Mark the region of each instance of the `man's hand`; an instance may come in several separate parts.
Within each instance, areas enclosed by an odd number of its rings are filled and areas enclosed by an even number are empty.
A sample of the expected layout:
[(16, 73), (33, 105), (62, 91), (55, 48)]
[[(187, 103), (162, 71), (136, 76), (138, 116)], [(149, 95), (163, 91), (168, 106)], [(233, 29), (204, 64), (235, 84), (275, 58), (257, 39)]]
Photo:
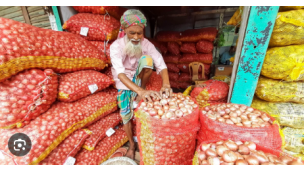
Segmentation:
[(173, 92), (170, 86), (171, 85), (165, 85), (161, 88), (160, 92), (160, 96), (163, 97), (164, 95), (168, 97), (171, 97)]
[(158, 92), (149, 90), (142, 90), (137, 93), (145, 102), (153, 102), (152, 99), (152, 98), (157, 99), (157, 98), (161, 99), (161, 97)]

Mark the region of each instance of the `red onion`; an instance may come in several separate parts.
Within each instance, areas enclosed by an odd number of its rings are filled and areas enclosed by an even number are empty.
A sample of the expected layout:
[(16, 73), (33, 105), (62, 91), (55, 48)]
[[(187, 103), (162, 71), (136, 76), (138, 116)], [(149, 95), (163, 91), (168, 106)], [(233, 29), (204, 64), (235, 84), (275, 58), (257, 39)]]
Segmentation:
[(226, 141), (225, 140), (224, 144), (229, 150), (233, 151), (237, 151), (238, 149), (238, 145), (234, 142), (230, 140)]
[(211, 144), (201, 144), (200, 149), (201, 150), (204, 152), (208, 149), (210, 148)]
[(225, 109), (225, 113), (228, 114), (230, 113), (230, 109), (226, 108), (228, 109)]
[(219, 158), (215, 157), (210, 157), (212, 156), (208, 157), (208, 159), (207, 160), (210, 165), (220, 165), (220, 161)]
[(169, 106), (177, 106), (177, 103), (172, 101), (170, 101), (169, 104)]
[(288, 164), (290, 162), (294, 160), (290, 157), (286, 156), (281, 156), (283, 157), (280, 157), (281, 162), (286, 163), (284, 164)]
[(243, 124), (245, 127), (251, 127), (251, 121), (244, 121)]
[(184, 107), (186, 106), (182, 103), (179, 103), (178, 106), (180, 108)]
[(162, 116), (164, 113), (165, 112), (161, 109), (158, 110), (158, 115)]
[(221, 116), (225, 115), (226, 112), (224, 111), (220, 111), (218, 112)]
[(245, 159), (248, 163), (250, 165), (259, 165), (259, 159), (258, 161), (257, 157), (251, 155), (246, 158)]
[(166, 118), (169, 119), (173, 116), (173, 113), (170, 111), (168, 111), (165, 115)]
[(142, 102), (141, 105), (141, 106), (146, 107), (147, 105), (147, 103), (146, 102)]
[(231, 117), (230, 116), (230, 120), (235, 124), (239, 122), (238, 121), (237, 118)]
[(230, 107), (231, 112), (232, 111), (236, 111), (236, 108), (234, 107)]
[(246, 160), (242, 159), (238, 159), (237, 161), (236, 159), (235, 165), (248, 165), (248, 162)]
[(237, 113), (230, 113), (230, 117), (234, 117), (234, 118), (238, 117)]
[(261, 162), (261, 164), (269, 161), (268, 158), (263, 154), (265, 153), (257, 152), (252, 152), (252, 154), (251, 155), (256, 157), (259, 161), (260, 164)]
[(214, 150), (215, 150), (217, 145), (215, 143), (211, 143), (211, 144), (210, 148)]
[(153, 116), (157, 115), (157, 113), (155, 109), (150, 109), (149, 112), (150, 115)]
[(244, 159), (244, 158), (240, 153), (236, 152), (234, 153), (237, 155), (237, 159)]
[(244, 143), (240, 141), (236, 141), (234, 142), (238, 145), (242, 145)]
[(220, 145), (219, 144), (216, 148), (216, 151), (219, 156), (222, 156), (223, 155), (225, 151), (229, 150), (226, 146)]
[(165, 110), (169, 110), (169, 106), (168, 105), (164, 105), (163, 108)]
[(223, 118), (228, 119), (231, 117), (228, 115), (224, 115)]
[(183, 112), (180, 110), (176, 110), (175, 113), (176, 117), (179, 118), (183, 116)]
[(252, 142), (249, 141), (248, 143), (248, 141), (243, 144), (246, 145), (251, 151), (255, 151), (256, 149), (256, 144)]
[(266, 154), (270, 162), (276, 163), (274, 162), (280, 162), (279, 158), (274, 155), (270, 154)]
[(237, 155), (232, 151), (228, 150), (226, 151), (225, 151), (222, 157), (223, 157), (224, 161), (228, 163), (233, 162), (235, 162), (237, 159)]
[(165, 99), (163, 99), (159, 102), (163, 105), (167, 105), (168, 103), (169, 102)]
[(243, 155), (249, 155), (250, 153), (250, 149), (245, 145), (239, 145), (239, 147), (238, 152)]
[(205, 153), (206, 152), (200, 151), (198, 154), (198, 159), (201, 161), (206, 159), (207, 157)]
[(205, 151), (207, 156), (216, 157), (217, 155), (216, 151), (210, 148), (209, 148)]

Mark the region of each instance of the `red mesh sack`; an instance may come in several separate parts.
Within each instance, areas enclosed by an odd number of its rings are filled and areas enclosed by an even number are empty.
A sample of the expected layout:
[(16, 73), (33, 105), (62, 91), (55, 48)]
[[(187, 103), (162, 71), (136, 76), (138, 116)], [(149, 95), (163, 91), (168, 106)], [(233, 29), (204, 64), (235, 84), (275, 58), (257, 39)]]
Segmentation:
[(58, 73), (70, 72), (87, 69), (91, 69), (100, 70), (107, 66), (107, 59), (99, 50), (90, 43), (80, 37), (70, 33), (50, 30), (51, 29), (44, 29), (36, 27), (23, 23), (0, 17), (0, 41), (1, 39), (0, 48), (0, 82), (2, 82), (6, 79), (24, 70), (33, 68), (48, 69), (52, 69)]
[(169, 80), (170, 84), (170, 87), (173, 88), (178, 88), (179, 90), (179, 82), (175, 81)]
[(68, 137), (47, 156), (44, 160), (39, 163), (39, 165), (63, 165), (69, 157), (74, 157), (81, 148), (82, 145), (92, 132), (89, 130), (83, 129), (79, 129), (81, 130), (78, 130), (73, 133)]
[[(110, 52), (110, 44), (111, 46), (112, 42), (107, 43), (103, 41), (90, 41), (91, 44), (95, 46), (99, 51), (100, 49), (100, 52), (106, 56), (109, 62), (110, 63), (111, 63)], [(105, 46), (106, 43), (106, 48)]]
[[(295, 160), (297, 160), (297, 158), (290, 155), (286, 153), (281, 150), (273, 149), (274, 148), (265, 147), (262, 143), (261, 145), (257, 144), (256, 145), (256, 150), (259, 151), (264, 151), (262, 152), (274, 155), (279, 158), (283, 156), (286, 156), (291, 158)], [(202, 144), (207, 144), (216, 143), (219, 141), (217, 140), (207, 140), (199, 142), (198, 143), (195, 154), (193, 160), (193, 165), (199, 165), (198, 152), (202, 150), (198, 149), (200, 148)], [(224, 138), (226, 139), (222, 139), (221, 141), (225, 141), (230, 139)], [(242, 141), (242, 143), (245, 143), (245, 141)], [(237, 141), (239, 141), (238, 139)]]
[(178, 73), (168, 72), (169, 78), (169, 80), (176, 81), (178, 80), (179, 76), (179, 74)]
[(179, 45), (178, 43), (174, 42), (168, 42), (167, 44), (167, 48), (170, 53), (174, 55), (179, 55), (180, 54)]
[(163, 56), (163, 58), (166, 64), (167, 63), (172, 63), (177, 64), (179, 61), (180, 56), (170, 55), (167, 55)]
[(180, 37), (181, 33), (180, 32), (172, 31), (161, 31), (157, 33), (156, 36), (157, 41), (166, 42), (176, 42), (180, 41)]
[(180, 50), (182, 53), (186, 53), (195, 54), (196, 52), (196, 47), (195, 43), (183, 43), (180, 48)]
[(179, 84), (179, 88), (183, 89), (187, 89), (188, 87), (192, 85), (192, 82), (180, 82)]
[[(120, 26), (120, 22), (114, 18), (110, 16), (100, 15), (91, 14), (87, 13), (79, 13), (75, 15), (74, 15), (68, 20), (64, 23), (63, 28), (67, 30), (72, 33), (79, 35), (85, 39), (87, 40), (96, 41), (109, 41), (114, 40), (117, 38)], [(87, 35), (87, 36), (80, 35), (81, 27), (85, 27), (89, 28)]]
[(93, 151), (89, 151), (85, 149), (82, 149), (76, 156), (76, 161), (75, 165), (99, 165), (109, 159), (110, 156), (119, 148), (128, 141), (127, 135), (126, 134), (121, 125), (116, 131), (115, 129), (115, 133), (109, 137), (104, 138), (103, 140), (99, 142)]
[(208, 54), (196, 53), (198, 54), (183, 54), (181, 59), (179, 59), (179, 63), (186, 63), (197, 62), (201, 62), (207, 64), (211, 64), (213, 60), (213, 56), (212, 53)]
[[(178, 81), (181, 82), (192, 82), (192, 78), (189, 73), (181, 73), (179, 76)], [(198, 75), (199, 79), (203, 79), (201, 74)]]
[(145, 112), (138, 109), (135, 110), (137, 136), (140, 152), (140, 164), (143, 165), (191, 165), (195, 149), (197, 132), (200, 126), (198, 118), (199, 120), (198, 107), (190, 115), (178, 119), (168, 120), (157, 119), (150, 116)]
[[(117, 110), (117, 98), (105, 92), (101, 92), (91, 95), (72, 103), (58, 102), (52, 105), (52, 107), (44, 114), (39, 116), (23, 128), (6, 130), (0, 130), (0, 136), (2, 141), (0, 141), (0, 148), (5, 154), (9, 154), (8, 160), (0, 160), (0, 165), (6, 165), (13, 162), (19, 165), (37, 164), (44, 159), (64, 140), (75, 131), (89, 125), (99, 119)], [(7, 143), (10, 137), (16, 133), (24, 133), (31, 139), (32, 147), (29, 153), (24, 156), (20, 157), (15, 156), (10, 153)]]
[(213, 47), (214, 47), (212, 42), (203, 40), (202, 40), (196, 43), (196, 50), (201, 53), (205, 53), (209, 54), (207, 53), (212, 53), (213, 49)]
[(167, 48), (167, 44), (162, 42), (159, 42), (153, 39), (148, 39), (155, 47), (159, 48), (159, 49), (163, 55), (167, 53), (168, 49)]
[[(177, 66), (181, 72), (186, 73), (190, 73), (189, 68), (189, 64), (191, 63), (187, 63), (185, 64), (178, 64)], [(205, 75), (209, 75), (210, 73), (210, 66), (212, 65), (208, 64), (204, 64), (203, 62), (204, 67)], [(199, 67), (199, 71), (197, 72), (201, 73), (202, 71), (202, 67)]]
[(218, 30), (214, 27), (207, 27), (209, 28), (195, 29), (187, 30), (181, 33), (180, 40), (180, 41), (185, 42), (196, 42), (200, 40), (205, 40), (213, 42), (215, 39), (217, 35)]
[(100, 91), (106, 88), (112, 84), (114, 84), (114, 80), (113, 80), (104, 74), (101, 73), (97, 71), (91, 70), (82, 70), (84, 71), (79, 71), (62, 75), (59, 80), (59, 87), (58, 100), (66, 102), (72, 102), (89, 95)]
[(84, 148), (90, 151), (94, 150), (94, 149), (98, 142), (105, 138), (106, 136), (106, 131), (110, 129), (110, 128), (114, 128), (116, 126), (120, 123), (122, 119), (119, 113), (120, 112), (115, 112), (111, 114), (110, 114), (107, 116), (102, 118), (98, 121), (88, 127), (89, 130), (92, 131), (92, 135), (87, 139), (86, 139), (84, 144), (83, 147)]
[[(205, 115), (201, 112), (206, 108), (202, 108), (200, 112), (200, 117), (201, 129), (199, 132), (198, 138), (200, 141), (213, 140), (220, 141), (218, 140), (229, 139), (235, 141), (252, 141), (258, 145), (267, 147), (272, 148), (277, 150), (281, 150), (282, 144), (282, 140), (279, 131), (279, 125), (271, 116), (266, 113), (268, 117), (270, 117), (273, 123), (272, 125), (258, 128), (247, 127), (243, 126), (230, 125), (225, 123), (217, 122), (219, 121), (214, 121), (210, 119)], [(214, 105), (216, 104), (211, 104)]]
[(146, 85), (146, 90), (151, 90), (159, 92), (162, 87), (162, 78), (160, 74), (159, 75), (155, 72), (153, 71), (151, 76), (150, 77), (150, 78)]
[(109, 87), (103, 90), (103, 92), (105, 92), (110, 95), (113, 96), (117, 97), (118, 93), (118, 90), (117, 89), (112, 87)]
[(165, 65), (167, 65), (168, 72), (172, 72), (179, 73), (179, 69), (176, 64), (169, 63)]
[(108, 67), (104, 69), (103, 72), (103, 73), (111, 79), (113, 80), (113, 75), (112, 74), (111, 67)]
[(55, 101), (57, 97), (58, 80), (57, 76), (51, 69), (47, 69), (43, 71), (36, 69), (32, 69), (20, 73), (6, 80), (0, 84), (0, 128), (7, 129), (16, 127), (20, 128), (29, 123), (29, 122), (48, 110)]
[(73, 7), (77, 12), (82, 13), (87, 13), (100, 14), (104, 15), (108, 13), (108, 14), (112, 16), (118, 20), (120, 20), (120, 19), (123, 14), (127, 9), (117, 6), (73, 6)]
[(212, 103), (220, 101), (227, 100), (228, 93), (229, 91), (229, 87), (227, 83), (221, 81), (213, 80), (209, 80), (205, 82), (198, 87), (195, 87), (192, 91), (190, 95), (192, 98), (196, 99), (196, 100), (200, 106), (201, 107), (203, 107)]

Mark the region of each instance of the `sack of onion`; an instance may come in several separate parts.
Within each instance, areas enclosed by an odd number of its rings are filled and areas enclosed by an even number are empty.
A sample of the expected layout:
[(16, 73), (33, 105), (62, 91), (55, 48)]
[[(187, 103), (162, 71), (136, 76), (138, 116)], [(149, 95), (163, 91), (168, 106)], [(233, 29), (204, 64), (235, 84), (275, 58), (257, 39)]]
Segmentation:
[(0, 160), (0, 165), (5, 165), (13, 160), (17, 165), (37, 164), (44, 159), (64, 140), (75, 131), (79, 129), (87, 126), (101, 118), (117, 110), (117, 98), (105, 92), (100, 92), (71, 103), (59, 102), (52, 105), (52, 107), (44, 114), (39, 116), (23, 128), (6, 130), (0, 130), (0, 136), (2, 141), (0, 141), (0, 150), (7, 154), (11, 154), (8, 148), (7, 143), (10, 137), (16, 133), (23, 133), (29, 136), (32, 143), (32, 147), (30, 152), (24, 156), (20, 157), (12, 155), (6, 160)]
[(62, 165), (66, 162), (69, 157), (74, 157), (81, 148), (82, 145), (92, 132), (90, 130), (82, 129), (81, 129), (76, 131), (68, 137), (47, 156), (44, 160), (39, 163), (39, 165)]
[(78, 36), (66, 32), (54, 31), (50, 29), (44, 29), (32, 26), (27, 24), (4, 18), (0, 18), (0, 41), (1, 39), (0, 48), (0, 83), (21, 71), (32, 68), (51, 69), (58, 73), (63, 73), (88, 69), (102, 70), (107, 64), (107, 59), (94, 45)]
[(48, 110), (55, 101), (57, 97), (58, 79), (56, 74), (51, 69), (47, 69), (43, 71), (38, 69), (32, 69), (20, 73), (6, 80), (0, 84), (0, 128), (4, 129), (8, 129), (16, 127), (20, 128), (29, 123), (29, 122)]
[(217, 141), (205, 141), (198, 145), (195, 155), (193, 159), (193, 165), (304, 165), (304, 163), (301, 159), (297, 159), (285, 153), (280, 150), (277, 150), (258, 145), (252, 142), (248, 141), (244, 142), (244, 141), (221, 140)]
[(265, 113), (244, 105), (233, 104), (227, 103), (223, 103), (219, 104), (215, 104), (202, 108), (200, 112), (201, 132), (198, 139), (202, 141), (211, 140), (218, 140), (227, 139), (245, 141), (251, 141), (259, 145), (275, 149), (281, 149), (283, 143), (282, 139), (280, 135), (279, 125), (272, 117)]
[(59, 77), (59, 88), (58, 99), (59, 101), (68, 102), (72, 102), (78, 100), (91, 94), (96, 93), (106, 88), (112, 84), (114, 84), (114, 80), (110, 78), (104, 74), (97, 71), (91, 70), (82, 70), (84, 71), (79, 71), (71, 73), (64, 74)]
[(196, 99), (196, 100), (200, 107), (204, 107), (209, 105), (213, 103), (221, 102), (225, 102), (227, 99), (229, 88), (228, 84), (224, 82), (215, 80), (208, 80), (202, 84), (198, 85), (192, 90), (191, 94), (190, 94), (192, 98)]
[(93, 132), (92, 133), (88, 139), (86, 139), (84, 144), (83, 147), (84, 148), (90, 151), (94, 150), (95, 147), (99, 141), (106, 137), (106, 131), (107, 131), (112, 128), (113, 128), (118, 125), (121, 121), (122, 120), (120, 115), (119, 112), (115, 112), (111, 114), (110, 114), (107, 116), (102, 118), (98, 121), (89, 126), (88, 129)]
[(254, 98), (251, 105), (251, 107), (252, 107), (261, 111), (265, 112), (269, 114), (277, 120), (281, 126), (286, 126), (294, 128), (304, 128), (304, 104), (290, 103), (286, 103), (268, 102), (255, 97)]
[(115, 133), (109, 137), (104, 138), (103, 140), (98, 143), (94, 150), (90, 151), (83, 149), (75, 156), (76, 160), (75, 166), (76, 165), (99, 165), (109, 159), (110, 156), (119, 148), (128, 141), (127, 135), (126, 134), (121, 125), (118, 129), (115, 129)]
[(162, 80), (161, 75), (156, 73), (156, 72), (153, 71), (151, 75), (149, 80), (146, 85), (146, 90), (151, 90), (159, 92), (162, 87)]
[(153, 99), (153, 102), (141, 102), (136, 110), (135, 110), (137, 138), (138, 139), (141, 159), (140, 163), (146, 165), (186, 165), (191, 164), (195, 148), (197, 132), (199, 128), (199, 111), (198, 106), (194, 100), (190, 97), (187, 97), (180, 94), (175, 94), (170, 98), (164, 97), (161, 99)]

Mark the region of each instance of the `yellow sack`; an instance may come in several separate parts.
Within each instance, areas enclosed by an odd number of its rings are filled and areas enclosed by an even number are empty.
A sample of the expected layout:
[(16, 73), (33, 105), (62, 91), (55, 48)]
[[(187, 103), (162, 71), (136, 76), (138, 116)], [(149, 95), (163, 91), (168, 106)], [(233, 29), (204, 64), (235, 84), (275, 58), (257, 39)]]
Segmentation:
[(286, 11), (295, 10), (304, 9), (304, 6), (280, 6), (279, 11), (281, 12), (282, 11)]
[(277, 46), (283, 46), (300, 44), (304, 44), (304, 9), (299, 9), (301, 10), (295, 10), (284, 12), (279, 12), (277, 16), (273, 30), (269, 44), (270, 47)]
[(260, 77), (257, 86), (255, 94), (261, 99), (271, 102), (287, 102), (304, 103), (304, 82), (286, 82), (278, 80), (275, 80), (264, 77)]
[(286, 127), (282, 130), (285, 138), (285, 141), (286, 143), (284, 148), (287, 150), (297, 153), (303, 153), (304, 155), (304, 129), (296, 129), (288, 127)]
[(267, 50), (261, 72), (261, 75), (265, 76), (269, 78), (278, 79), (282, 79), (288, 81), (295, 81), (304, 80), (304, 45), (292, 45), (294, 46), (278, 47), (272, 48)]
[(243, 6), (240, 6), (238, 9), (227, 23), (227, 25), (233, 25), (235, 26), (240, 25), (241, 21), (242, 18), (241, 18), (243, 11)]
[(251, 107), (267, 113), (269, 114), (277, 120), (281, 126), (287, 126), (295, 128), (304, 128), (304, 104), (288, 103), (274, 103), (261, 100), (256, 97), (255, 97), (252, 102)]

